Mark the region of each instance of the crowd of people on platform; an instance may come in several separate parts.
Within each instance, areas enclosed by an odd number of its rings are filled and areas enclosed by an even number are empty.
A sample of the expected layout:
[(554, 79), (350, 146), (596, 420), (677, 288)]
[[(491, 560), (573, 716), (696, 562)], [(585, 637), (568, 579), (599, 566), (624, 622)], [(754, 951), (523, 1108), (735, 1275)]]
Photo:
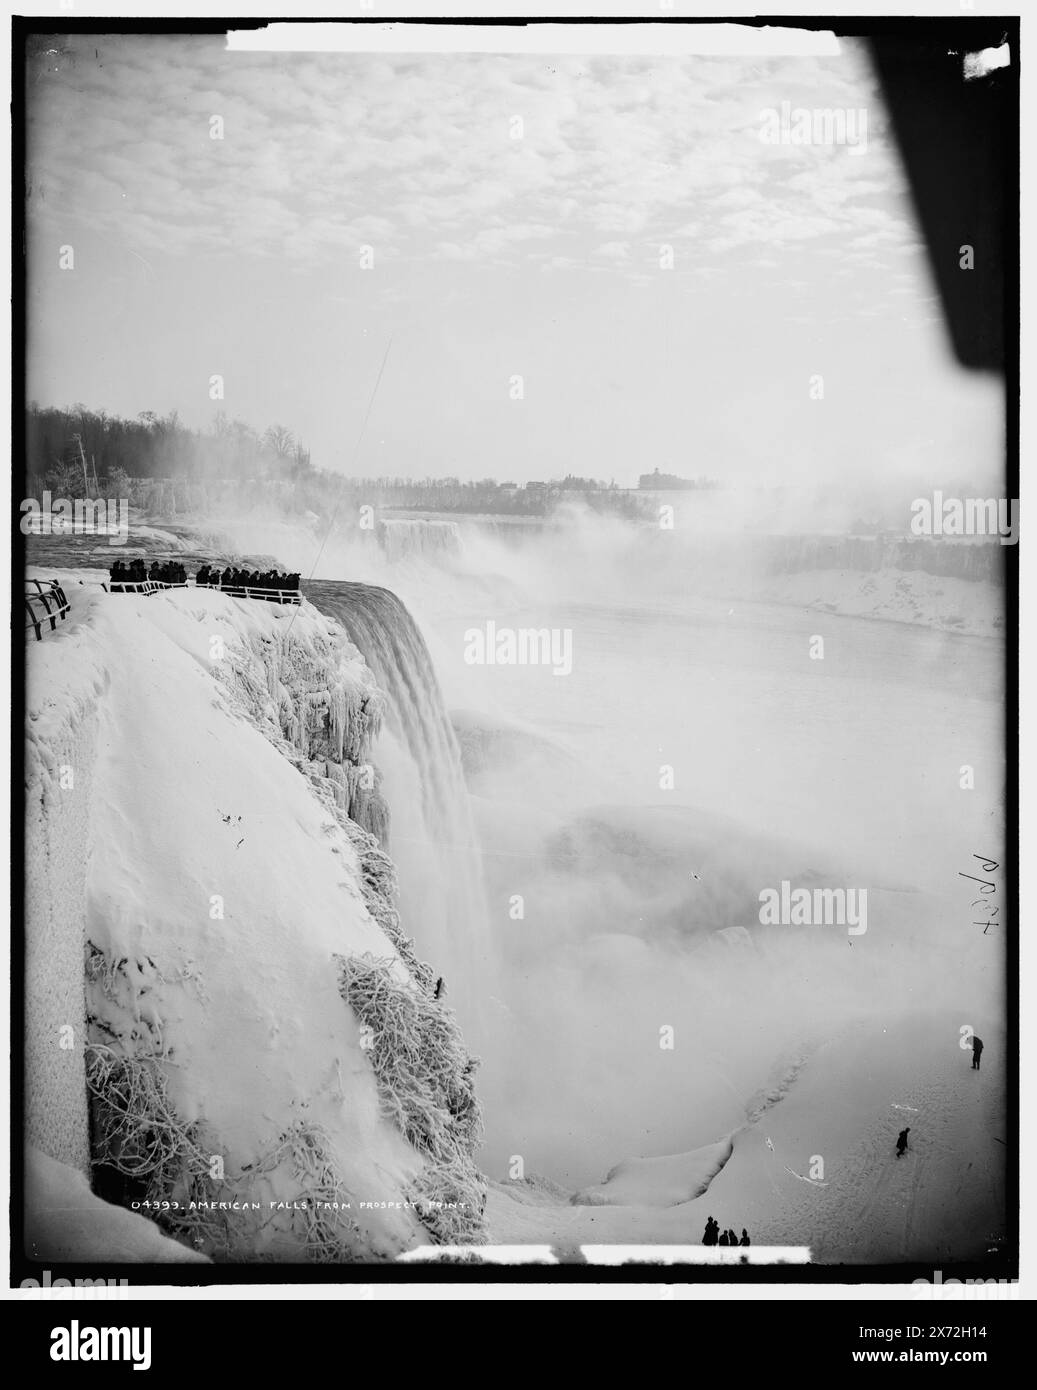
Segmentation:
[[(224, 571), (214, 565), (204, 564), (195, 576), (195, 583), (204, 589), (279, 589), (297, 594), (299, 590), (299, 574), (283, 574), (278, 570), (239, 570), (228, 566)], [(186, 584), (189, 574), (177, 560), (153, 560), (149, 567), (143, 559), (116, 560), (107, 575), (114, 584)]]
[(742, 1228), (741, 1239), (737, 1236), (734, 1230), (729, 1228), (721, 1233), (718, 1222), (710, 1215), (707, 1221), (702, 1243), (706, 1245), (733, 1246), (747, 1246), (751, 1243), (746, 1228)]
[(272, 569), (264, 572), (251, 571), (228, 567), (221, 572), (218, 567), (205, 565), (197, 572), (196, 581), (197, 586), (217, 587), (228, 589), (253, 589), (298, 592), (301, 576), (297, 573), (282, 573)]
[(153, 561), (148, 569), (143, 558), (134, 558), (127, 563), (120, 560), (115, 561), (110, 568), (110, 579), (113, 584), (143, 584), (149, 582), (167, 585), (185, 585), (187, 581), (187, 571), (183, 565), (174, 561)]
[[(221, 571), (218, 566), (205, 564), (196, 572), (196, 586), (217, 588), (234, 596), (268, 598), (275, 601), (299, 602), (300, 573), (282, 573), (274, 569), (258, 572), (229, 566)], [(117, 559), (110, 568), (110, 579), (113, 586), (142, 586), (149, 583), (166, 586), (187, 584), (188, 576), (185, 567), (177, 561), (152, 561), (149, 568), (141, 557), (125, 562)]]

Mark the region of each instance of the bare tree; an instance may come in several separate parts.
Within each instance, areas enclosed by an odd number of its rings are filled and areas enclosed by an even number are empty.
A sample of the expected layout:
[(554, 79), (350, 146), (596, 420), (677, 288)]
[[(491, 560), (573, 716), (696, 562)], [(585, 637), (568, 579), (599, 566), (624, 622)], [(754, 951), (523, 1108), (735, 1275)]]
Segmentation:
[(295, 442), (295, 438), (291, 430), (281, 424), (274, 424), (267, 429), (263, 437), (263, 444), (274, 453), (280, 463), (290, 456)]

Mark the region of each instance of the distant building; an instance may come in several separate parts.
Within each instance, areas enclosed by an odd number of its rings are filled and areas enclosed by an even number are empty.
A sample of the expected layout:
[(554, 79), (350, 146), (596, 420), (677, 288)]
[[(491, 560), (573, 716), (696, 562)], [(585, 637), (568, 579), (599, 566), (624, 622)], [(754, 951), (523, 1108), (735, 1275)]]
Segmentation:
[(717, 486), (707, 479), (690, 480), (666, 473), (661, 473), (657, 467), (651, 474), (640, 475), (638, 485), (639, 490), (663, 490), (667, 491), (682, 490), (693, 490)]

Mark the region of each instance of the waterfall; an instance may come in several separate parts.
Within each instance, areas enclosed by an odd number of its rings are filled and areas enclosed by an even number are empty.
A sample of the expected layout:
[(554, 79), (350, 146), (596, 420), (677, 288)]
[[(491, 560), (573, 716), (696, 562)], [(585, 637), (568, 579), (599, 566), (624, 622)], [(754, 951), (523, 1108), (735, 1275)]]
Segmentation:
[(461, 552), (461, 540), (458, 526), (454, 521), (400, 518), (384, 520), (379, 524), (378, 537), (387, 560), (391, 563), (414, 557), (433, 559), (440, 555), (455, 555)]
[(771, 535), (751, 538), (758, 562), (766, 573), (791, 573), (809, 569), (845, 569), (867, 571), (890, 569), (901, 571), (922, 570), (935, 575), (1003, 584), (1004, 551), (997, 539), (913, 539), (891, 536), (820, 535), (806, 533), (791, 535)]
[(445, 979), (456, 1004), (460, 993), (474, 1006), (476, 976), (488, 959), (487, 915), (479, 855), (463, 774), (459, 747), (446, 712), (429, 651), (406, 606), (396, 594), (379, 587), (347, 581), (309, 581), (304, 587), (308, 601), (341, 624), (365, 659), (386, 698), (384, 728), (376, 753), (390, 810), (389, 849), (400, 873), (402, 911), (405, 930), (416, 939), (417, 949)]

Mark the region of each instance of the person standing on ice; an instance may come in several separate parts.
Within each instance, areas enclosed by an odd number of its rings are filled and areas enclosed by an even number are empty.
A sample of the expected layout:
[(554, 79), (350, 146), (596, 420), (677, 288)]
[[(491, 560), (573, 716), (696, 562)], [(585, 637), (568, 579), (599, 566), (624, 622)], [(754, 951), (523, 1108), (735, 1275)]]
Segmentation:
[(899, 1133), (897, 1142), (896, 1155), (899, 1158), (905, 1151), (908, 1143), (907, 1136), (910, 1131), (909, 1126)]
[(972, 1061), (972, 1069), (980, 1070), (980, 1058), (984, 1045), (981, 1039), (977, 1036), (973, 1034), (972, 1041), (973, 1058)]
[(720, 1234), (717, 1245), (728, 1247), (728, 1236), (726, 1231)]
[(717, 1244), (718, 1240), (718, 1224), (711, 1215), (707, 1219), (703, 1240), (703, 1244), (709, 1246)]
[(749, 1246), (751, 1242), (746, 1228), (743, 1228), (741, 1235), (740, 1245), (745, 1246)]

